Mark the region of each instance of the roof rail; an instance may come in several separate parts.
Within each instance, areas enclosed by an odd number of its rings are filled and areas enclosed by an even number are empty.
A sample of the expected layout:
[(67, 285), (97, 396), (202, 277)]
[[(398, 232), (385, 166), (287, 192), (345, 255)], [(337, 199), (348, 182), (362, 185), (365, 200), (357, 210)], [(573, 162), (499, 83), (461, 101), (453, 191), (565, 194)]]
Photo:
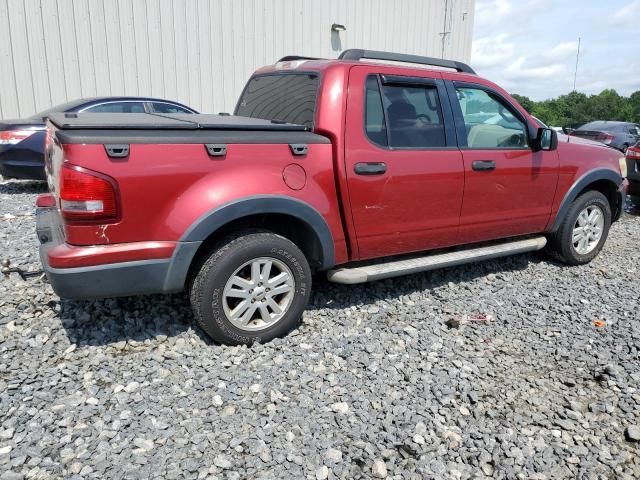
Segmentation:
[(321, 58), (301, 56), (291, 55), (290, 56), (286, 56), (279, 59), (276, 63), (288, 61), (307, 60), (321, 60), (319, 59)]
[(351, 60), (370, 59), (410, 63), (450, 68), (462, 73), (477, 74), (469, 65), (457, 61), (405, 54), (359, 49), (349, 49), (342, 52), (338, 58), (344, 60)]

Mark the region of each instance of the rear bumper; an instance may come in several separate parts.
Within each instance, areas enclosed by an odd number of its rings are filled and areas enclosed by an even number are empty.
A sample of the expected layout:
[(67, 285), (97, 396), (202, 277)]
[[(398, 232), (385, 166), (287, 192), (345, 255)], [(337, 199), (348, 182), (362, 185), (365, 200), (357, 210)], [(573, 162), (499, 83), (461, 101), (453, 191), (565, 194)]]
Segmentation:
[(0, 175), (9, 178), (40, 180), (46, 180), (46, 176), (44, 166), (44, 158), (42, 154), (29, 149), (15, 148), (12, 146), (5, 146), (0, 149)]
[(44, 167), (42, 164), (36, 165), (18, 161), (2, 161), (2, 157), (0, 155), (0, 174), (6, 178), (28, 179), (45, 181), (46, 177)]
[(640, 159), (627, 157), (627, 177), (629, 184), (628, 190), (628, 194), (635, 196), (640, 196)]
[[(177, 292), (184, 288), (190, 264), (201, 242), (181, 242), (176, 244), (173, 254), (169, 257), (86, 265), (91, 258), (86, 252), (95, 249), (96, 255), (92, 258), (97, 262), (106, 258), (120, 258), (123, 245), (109, 245), (97, 247), (78, 247), (66, 244), (56, 208), (41, 208), (36, 209), (36, 228), (40, 246), (40, 258), (43, 269), (55, 292), (62, 298), (75, 299), (102, 298), (148, 294)], [(69, 258), (79, 259), (83, 265), (63, 268), (57, 268), (50, 265), (70, 265)], [(140, 242), (140, 255), (147, 255), (149, 242)], [(128, 252), (132, 252), (130, 245), (137, 245), (129, 243)]]
[(46, 262), (46, 255), (40, 255), (44, 271), (55, 292), (62, 298), (75, 299), (102, 298), (171, 292), (164, 289), (164, 282), (169, 269), (170, 261), (163, 261), (155, 260), (117, 263), (97, 266), (59, 269), (49, 267)]

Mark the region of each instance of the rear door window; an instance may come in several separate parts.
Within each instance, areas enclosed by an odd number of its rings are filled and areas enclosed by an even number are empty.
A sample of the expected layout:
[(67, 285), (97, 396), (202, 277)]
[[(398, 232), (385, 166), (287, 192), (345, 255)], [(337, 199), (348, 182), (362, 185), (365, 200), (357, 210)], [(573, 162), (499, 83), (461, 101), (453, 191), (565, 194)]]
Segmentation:
[(437, 148), (446, 146), (445, 127), (437, 89), (436, 85), (416, 85), (382, 84), (382, 91), (378, 82), (378, 77), (372, 75), (367, 78), (365, 104), (365, 130), (368, 137), (372, 142), (382, 146), (396, 148)]
[(387, 130), (381, 94), (378, 82), (377, 76), (369, 75), (366, 80), (365, 103), (365, 129), (367, 137), (375, 144), (386, 147), (388, 146)]
[(434, 148), (446, 146), (445, 129), (436, 86), (405, 86), (383, 85), (383, 101), (386, 110), (389, 127), (389, 146), (399, 148)]
[(145, 113), (144, 102), (110, 102), (96, 105), (83, 109), (82, 112), (101, 113)]
[(281, 73), (277, 74), (258, 75), (251, 78), (242, 94), (235, 111), (236, 115), (269, 120), (273, 120), (302, 125), (312, 128), (315, 114), (317, 93), (319, 84), (319, 78), (316, 74), (302, 73)]

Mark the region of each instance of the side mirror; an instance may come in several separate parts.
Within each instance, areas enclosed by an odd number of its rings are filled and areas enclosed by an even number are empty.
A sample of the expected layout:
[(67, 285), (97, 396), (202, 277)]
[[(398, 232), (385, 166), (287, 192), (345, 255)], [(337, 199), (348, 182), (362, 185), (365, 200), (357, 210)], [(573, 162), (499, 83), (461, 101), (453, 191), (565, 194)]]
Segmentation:
[(557, 133), (555, 130), (548, 128), (539, 128), (535, 139), (533, 143), (533, 150), (538, 151), (542, 150), (547, 151), (555, 150), (557, 148), (558, 140)]
[(562, 130), (564, 134), (569, 135), (574, 131), (574, 129), (570, 127), (565, 127), (567, 126), (563, 127), (562, 126)]

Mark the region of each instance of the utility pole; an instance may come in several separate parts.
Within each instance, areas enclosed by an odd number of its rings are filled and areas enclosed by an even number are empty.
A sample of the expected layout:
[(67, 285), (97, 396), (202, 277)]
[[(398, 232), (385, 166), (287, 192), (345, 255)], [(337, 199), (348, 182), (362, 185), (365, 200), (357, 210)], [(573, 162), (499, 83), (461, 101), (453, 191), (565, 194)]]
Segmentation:
[(447, 30), (447, 16), (449, 9), (449, 0), (445, 0), (445, 4), (444, 21), (443, 30), (440, 34), (442, 38), (442, 43), (441, 58), (443, 58), (444, 60), (445, 54), (445, 50), (446, 40), (447, 36), (451, 33), (450, 30)]
[(579, 37), (576, 57), (576, 61), (574, 74), (573, 87), (573, 91), (576, 91), (576, 83), (577, 73), (579, 58), (581, 41), (581, 37)]

